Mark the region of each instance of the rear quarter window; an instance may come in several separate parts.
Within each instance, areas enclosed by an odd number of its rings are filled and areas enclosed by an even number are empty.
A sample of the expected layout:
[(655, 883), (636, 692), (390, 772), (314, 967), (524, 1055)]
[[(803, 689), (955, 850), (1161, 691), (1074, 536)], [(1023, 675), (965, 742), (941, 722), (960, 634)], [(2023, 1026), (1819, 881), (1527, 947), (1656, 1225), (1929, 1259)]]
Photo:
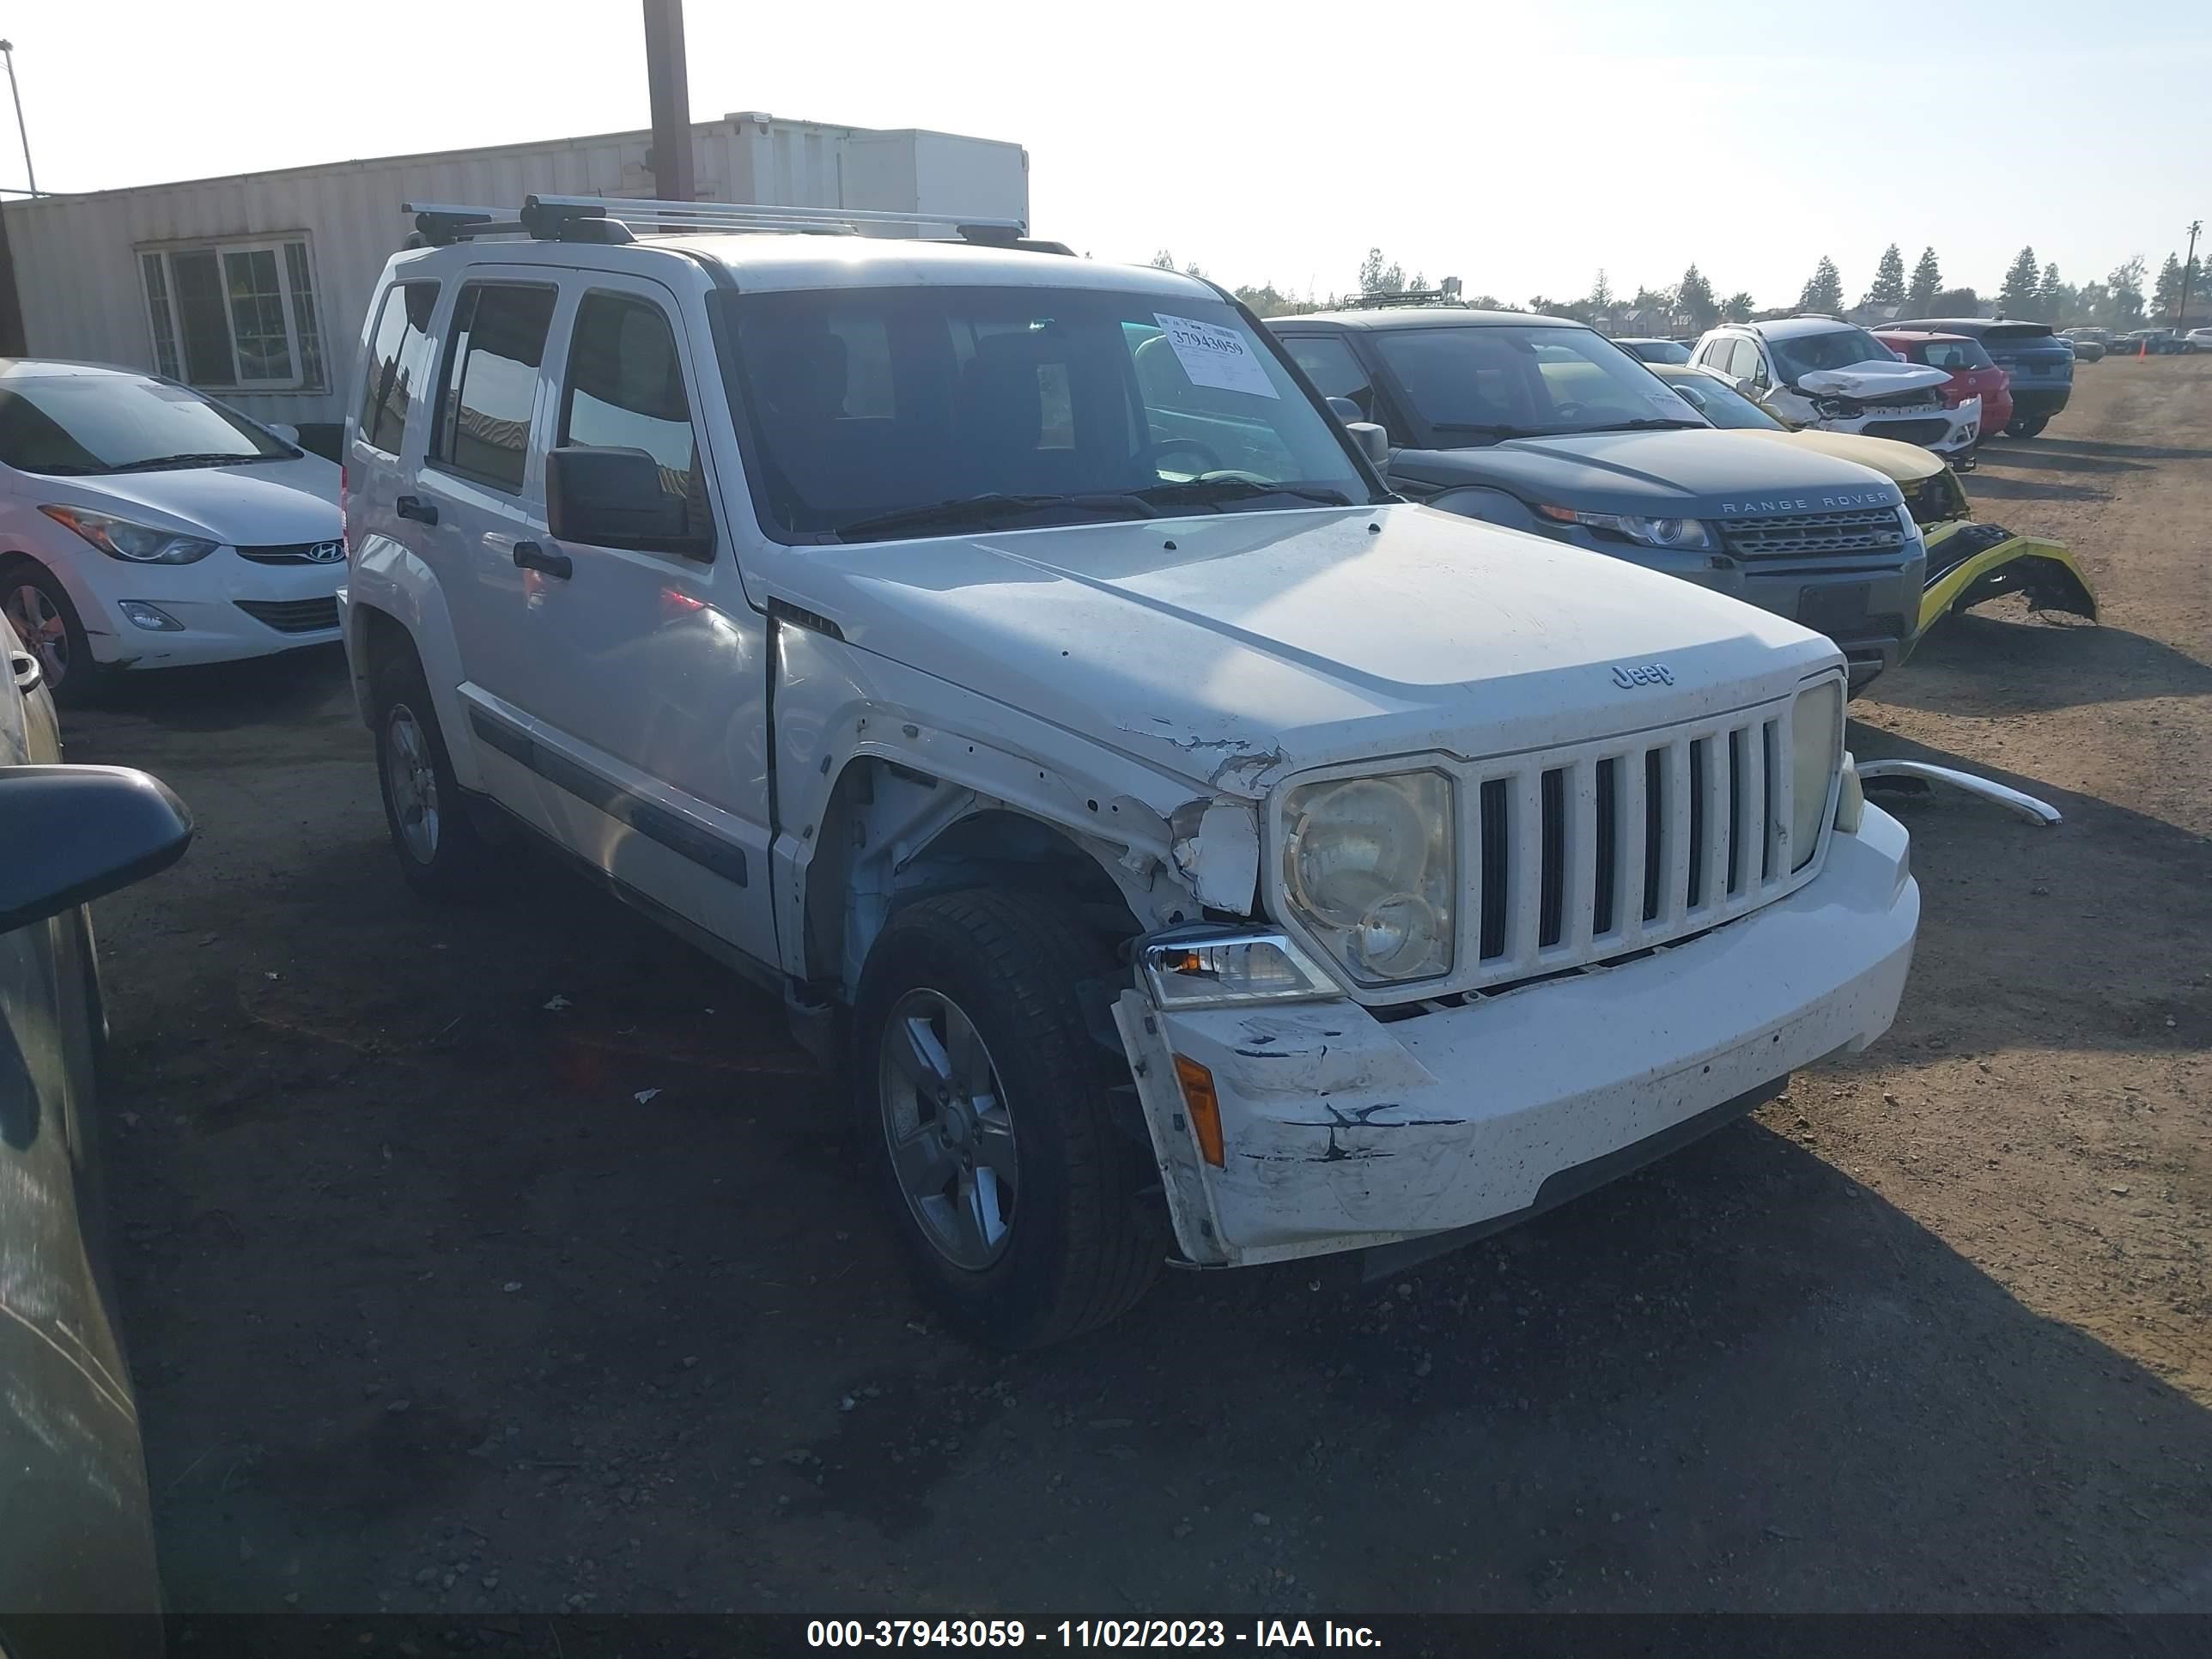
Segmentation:
[(440, 289), (438, 282), (396, 283), (386, 291), (368, 341), (356, 434), (362, 441), (389, 455), (400, 453), (414, 392), (418, 389), (432, 357), (428, 328)]

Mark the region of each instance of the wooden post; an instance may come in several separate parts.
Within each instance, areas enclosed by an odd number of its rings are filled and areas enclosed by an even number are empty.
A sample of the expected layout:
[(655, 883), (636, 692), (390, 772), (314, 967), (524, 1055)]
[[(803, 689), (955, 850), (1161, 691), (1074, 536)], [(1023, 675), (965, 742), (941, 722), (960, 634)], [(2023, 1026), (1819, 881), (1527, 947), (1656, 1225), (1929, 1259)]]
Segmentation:
[(696, 199), (692, 139), (688, 112), (688, 83), (681, 0), (642, 0), (652, 125), (652, 162), (657, 198), (673, 202)]

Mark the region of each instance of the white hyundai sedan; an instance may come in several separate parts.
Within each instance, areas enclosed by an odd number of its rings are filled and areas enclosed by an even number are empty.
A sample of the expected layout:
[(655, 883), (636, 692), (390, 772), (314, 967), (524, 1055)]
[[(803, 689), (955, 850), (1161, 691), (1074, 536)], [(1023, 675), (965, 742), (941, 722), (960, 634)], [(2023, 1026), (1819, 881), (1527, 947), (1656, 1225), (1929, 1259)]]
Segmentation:
[(81, 702), (119, 671), (228, 661), (339, 641), (336, 593), (346, 572), (337, 467), (227, 407), (182, 386), (133, 370), (66, 362), (0, 361), (0, 611), (42, 662), (46, 681), (64, 701)]

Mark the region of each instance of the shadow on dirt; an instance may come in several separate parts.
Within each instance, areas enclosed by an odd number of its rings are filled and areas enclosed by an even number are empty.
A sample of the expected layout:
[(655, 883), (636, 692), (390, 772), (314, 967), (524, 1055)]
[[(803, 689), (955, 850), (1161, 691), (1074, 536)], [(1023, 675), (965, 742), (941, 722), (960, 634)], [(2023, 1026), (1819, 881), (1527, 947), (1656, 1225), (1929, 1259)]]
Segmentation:
[(1994, 472), (1986, 466), (1978, 468), (1962, 479), (1971, 500), (2087, 501), (2110, 500), (2112, 490), (2082, 485), (2011, 477)]
[(2039, 620), (2014, 600), (1949, 617), (1936, 623), (1916, 647), (1907, 669), (1882, 678), (1870, 700), (1899, 707), (1984, 718), (2142, 699), (2197, 696), (2212, 691), (2212, 667), (2160, 641), (2109, 624), (2093, 624), (2048, 612)]
[(1990, 455), (2004, 454), (2007, 458), (2046, 450), (2087, 457), (2124, 457), (2143, 461), (2212, 459), (2212, 448), (2136, 444), (2051, 437), (2047, 435), (2029, 442), (2007, 443), (2001, 451), (1993, 450)]
[(298, 722), (303, 711), (351, 720), (355, 713), (347, 691), (346, 660), (341, 647), (332, 643), (235, 663), (150, 671), (117, 676), (101, 689), (94, 719), (105, 715), (139, 718), (169, 730), (198, 732), (217, 732), (268, 721), (277, 710), (288, 722)]

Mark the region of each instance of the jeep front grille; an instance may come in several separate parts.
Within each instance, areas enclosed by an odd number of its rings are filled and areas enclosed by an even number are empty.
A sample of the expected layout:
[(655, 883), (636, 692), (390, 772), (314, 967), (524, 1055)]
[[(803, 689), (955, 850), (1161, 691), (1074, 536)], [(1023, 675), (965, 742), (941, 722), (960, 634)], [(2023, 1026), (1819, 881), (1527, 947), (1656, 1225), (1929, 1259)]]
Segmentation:
[(1819, 862), (1790, 856), (1790, 703), (1784, 702), (1654, 732), (1455, 766), (1463, 876), (1455, 965), (1451, 975), (1377, 995), (1429, 1000), (1563, 973), (1676, 941), (1745, 915), (1811, 878)]
[(1894, 507), (1874, 507), (1823, 512), (1773, 514), (1723, 520), (1719, 526), (1723, 548), (1736, 558), (1761, 559), (1781, 556), (1816, 556), (1843, 553), (1893, 554), (1901, 550), (1905, 533)]

